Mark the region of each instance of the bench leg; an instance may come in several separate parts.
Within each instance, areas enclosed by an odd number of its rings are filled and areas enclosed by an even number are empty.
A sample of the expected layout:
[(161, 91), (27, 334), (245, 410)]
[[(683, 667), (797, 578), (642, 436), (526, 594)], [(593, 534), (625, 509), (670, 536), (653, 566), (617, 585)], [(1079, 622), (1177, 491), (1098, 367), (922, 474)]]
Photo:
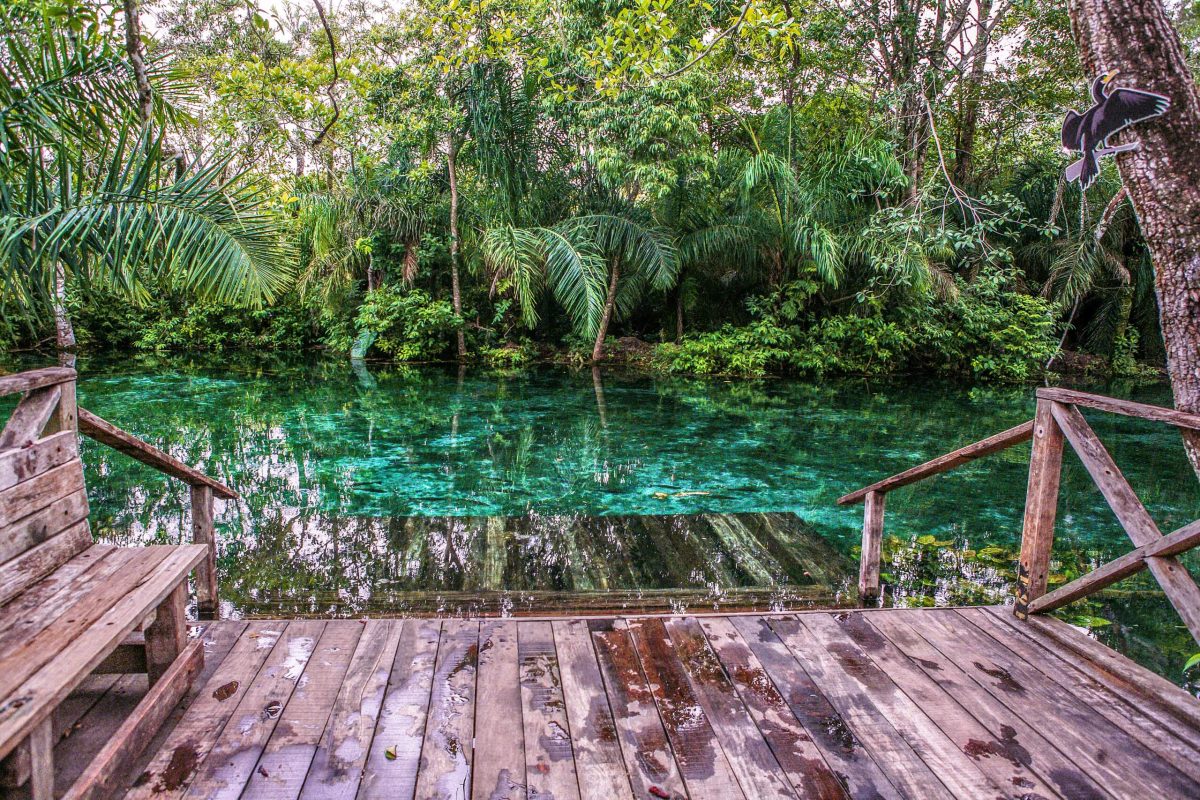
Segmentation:
[(52, 720), (48, 717), (30, 734), (31, 772), (31, 786), (32, 800), (52, 800), (54, 793), (53, 739)]
[(153, 623), (145, 628), (145, 645), (147, 672), (150, 686), (154, 685), (168, 669), (186, 645), (187, 631), (184, 615), (187, 598), (187, 582), (181, 582), (163, 601), (158, 607)]

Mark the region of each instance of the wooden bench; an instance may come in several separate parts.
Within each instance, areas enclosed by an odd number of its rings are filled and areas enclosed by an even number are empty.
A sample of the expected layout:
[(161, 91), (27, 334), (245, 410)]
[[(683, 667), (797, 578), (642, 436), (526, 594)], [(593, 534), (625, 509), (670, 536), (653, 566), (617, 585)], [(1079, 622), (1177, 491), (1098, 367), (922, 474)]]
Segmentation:
[(0, 377), (0, 396), (23, 393), (0, 435), (0, 760), (0, 795), (27, 782), (34, 800), (54, 797), (54, 709), (93, 672), (146, 672), (150, 689), (118, 732), (64, 795), (74, 800), (106, 796), (113, 776), (139, 754), (189, 687), (204, 662), (200, 638), (189, 643), (185, 613), (188, 575), (195, 569), (210, 610), (216, 607), (210, 500), (215, 486), (220, 496), (236, 497), (231, 490), (189, 469), (145, 443), (91, 415), (87, 415), (90, 435), (148, 462), (188, 480), (204, 504), (192, 512), (200, 544), (121, 547), (93, 541), (83, 467), (79, 454), (79, 417), (88, 413), (75, 406), (75, 370), (58, 367)]

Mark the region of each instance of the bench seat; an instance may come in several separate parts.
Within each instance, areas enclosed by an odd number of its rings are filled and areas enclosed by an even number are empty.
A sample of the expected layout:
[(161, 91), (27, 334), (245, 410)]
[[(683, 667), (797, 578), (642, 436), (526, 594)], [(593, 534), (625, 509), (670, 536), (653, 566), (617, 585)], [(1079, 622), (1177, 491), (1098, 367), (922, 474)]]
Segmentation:
[(109, 656), (177, 587), (185, 586), (189, 572), (206, 557), (207, 549), (202, 545), (127, 547), (95, 544), (0, 608), (0, 757), (4, 756), (53, 713), (56, 706)]

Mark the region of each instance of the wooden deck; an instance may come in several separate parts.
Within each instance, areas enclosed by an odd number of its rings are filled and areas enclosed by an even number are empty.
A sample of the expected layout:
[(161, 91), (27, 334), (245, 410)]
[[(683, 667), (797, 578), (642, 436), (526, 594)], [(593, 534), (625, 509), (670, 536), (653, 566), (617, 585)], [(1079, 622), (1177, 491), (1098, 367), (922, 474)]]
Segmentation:
[[(423, 619), (222, 621), (208, 625), (205, 673), (127, 780), (129, 798), (597, 798), (868, 798), (1200, 797), (1200, 701), (1054, 619), (1016, 620), (1006, 608), (806, 612), (775, 615), (530, 619)], [(58, 785), (67, 786), (90, 748), (104, 742), (117, 716), (135, 705), (146, 676), (97, 676), (59, 714)]]

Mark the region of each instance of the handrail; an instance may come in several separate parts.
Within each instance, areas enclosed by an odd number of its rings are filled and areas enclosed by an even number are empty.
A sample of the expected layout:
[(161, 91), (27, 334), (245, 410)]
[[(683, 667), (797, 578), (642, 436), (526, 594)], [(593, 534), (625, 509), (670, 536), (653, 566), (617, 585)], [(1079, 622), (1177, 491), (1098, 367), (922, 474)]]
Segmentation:
[(239, 499), (238, 493), (222, 483), (187, 465), (165, 452), (83, 408), (78, 407), (79, 432), (105, 445), (186, 483), (191, 486), (208, 486), (215, 495), (224, 499)]
[(47, 367), (8, 375), (0, 376), (0, 396), (31, 391), (37, 389), (72, 381), (76, 380), (76, 371), (69, 367)]
[[(1200, 415), (1067, 389), (1045, 388), (1037, 390), (1037, 408), (1034, 420), (946, 454), (839, 498), (839, 505), (865, 501), (859, 589), (864, 600), (878, 596), (884, 496), (889, 491), (1033, 438), (1023, 525), (1020, 561), (1018, 568), (1015, 613), (1020, 618), (1053, 610), (1100, 590), (1145, 568), (1150, 570), (1196, 640), (1200, 643), (1200, 588), (1174, 556), (1200, 545), (1200, 519), (1163, 535), (1078, 407), (1082, 407), (1169, 424), (1183, 429), (1200, 431)], [(1051, 592), (1047, 591), (1064, 444), (1070, 444), (1136, 548), (1132, 551)]]

